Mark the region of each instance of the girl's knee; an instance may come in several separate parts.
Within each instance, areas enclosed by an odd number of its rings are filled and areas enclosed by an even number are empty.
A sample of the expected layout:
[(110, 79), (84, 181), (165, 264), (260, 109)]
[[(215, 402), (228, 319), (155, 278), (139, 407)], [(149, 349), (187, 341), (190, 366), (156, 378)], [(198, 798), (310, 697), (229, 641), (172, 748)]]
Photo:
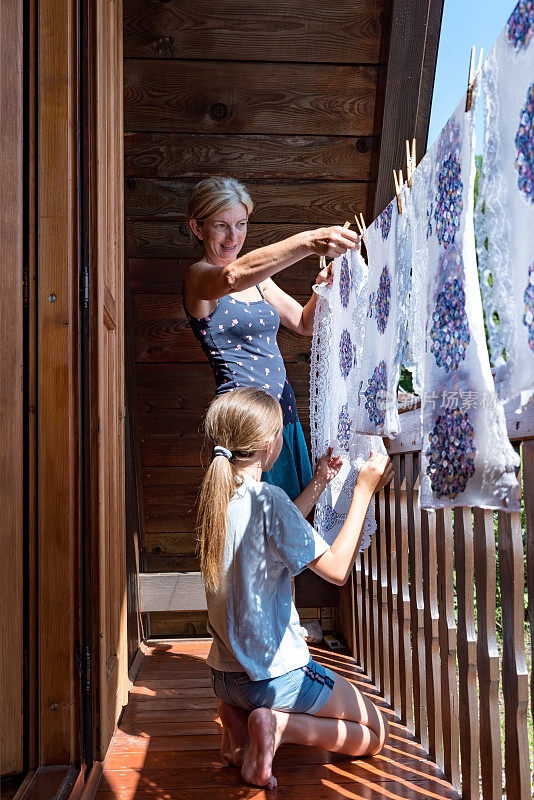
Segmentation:
[(372, 752), (373, 755), (379, 752), (383, 747), (389, 735), (389, 724), (385, 715), (378, 709), (376, 709), (378, 720), (377, 730), (373, 730), (376, 741), (376, 749)]

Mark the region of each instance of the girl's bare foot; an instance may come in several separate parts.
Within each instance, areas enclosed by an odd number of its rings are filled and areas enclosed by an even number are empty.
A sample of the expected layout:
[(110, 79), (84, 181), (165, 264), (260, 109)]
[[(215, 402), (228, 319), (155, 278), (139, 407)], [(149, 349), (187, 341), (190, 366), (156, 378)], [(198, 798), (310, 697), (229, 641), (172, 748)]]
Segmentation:
[(217, 708), (223, 727), (222, 739), (220, 753), (233, 766), (242, 767), (249, 745), (248, 720), (249, 712), (244, 709), (233, 706), (219, 700)]
[(248, 728), (250, 739), (250, 745), (241, 771), (244, 782), (269, 789), (274, 789), (277, 785), (277, 780), (272, 774), (272, 762), (277, 748), (280, 743), (282, 732), (280, 722), (281, 713), (267, 708), (258, 708), (251, 712), (248, 719)]

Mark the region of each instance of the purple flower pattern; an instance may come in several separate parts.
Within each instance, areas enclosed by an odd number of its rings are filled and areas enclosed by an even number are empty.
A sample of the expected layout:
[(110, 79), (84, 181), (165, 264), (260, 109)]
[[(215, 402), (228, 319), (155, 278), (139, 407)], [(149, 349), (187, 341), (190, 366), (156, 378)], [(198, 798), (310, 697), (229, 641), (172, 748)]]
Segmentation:
[(516, 50), (526, 47), (534, 31), (534, 0), (519, 0), (508, 20), (507, 25), (507, 38), (513, 45)]
[(344, 329), (341, 335), (339, 346), (339, 366), (341, 374), (345, 379), (347, 378), (353, 365), (353, 361), (355, 354), (355, 350), (348, 330)]
[(337, 439), (340, 446), (347, 452), (349, 452), (349, 447), (352, 423), (352, 421), (349, 417), (348, 410), (348, 402), (342, 406), (342, 407), (338, 417), (338, 428)]
[(443, 290), (438, 294), (435, 309), (432, 316), (433, 323), (430, 332), (431, 343), (430, 348), (438, 366), (443, 367), (447, 373), (454, 371), (458, 368), (461, 361), (465, 359), (470, 337), (469, 325), (465, 309), (465, 292), (462, 283), (455, 277), (452, 281), (446, 282)]
[(391, 286), (390, 276), (387, 265), (385, 265), (380, 276), (375, 306), (377, 327), (380, 334), (384, 333), (388, 322), (390, 306)]
[(532, 84), (528, 91), (525, 105), (521, 111), (519, 127), (515, 138), (515, 142), (517, 149), (517, 158), (515, 164), (518, 174), (518, 187), (532, 203), (534, 200), (534, 84)]
[(529, 280), (524, 293), (524, 297), (525, 311), (523, 317), (523, 324), (527, 327), (528, 333), (528, 342), (531, 350), (534, 351), (534, 262), (529, 269)]
[(340, 279), (339, 287), (341, 303), (343, 308), (347, 308), (350, 298), (350, 293), (352, 286), (352, 277), (346, 256), (342, 256), (341, 262)]
[(390, 202), (375, 221), (374, 225), (376, 229), (380, 228), (381, 235), (383, 241), (386, 241), (389, 235), (392, 219), (393, 206), (393, 202)]
[(450, 152), (445, 157), (441, 165), (438, 175), (438, 186), (435, 201), (434, 215), (435, 225), (435, 231), (438, 241), (445, 247), (454, 242), (455, 236), (459, 228), (463, 206), (463, 184), (461, 178), (461, 170), (459, 158), (459, 152)]
[(325, 532), (329, 531), (337, 524), (343, 522), (344, 517), (333, 509), (330, 505), (327, 504), (322, 508), (320, 522), (320, 528)]
[(461, 412), (458, 408), (446, 411), (437, 417), (429, 437), (430, 445), (425, 454), (429, 462), (425, 473), (430, 477), (432, 491), (440, 497), (446, 497), (453, 499), (466, 488), (467, 482), (475, 472), (474, 462), (476, 453), (476, 449), (474, 445), (474, 429), (469, 420), (468, 412)]
[(368, 386), (364, 393), (366, 399), (365, 406), (370, 421), (376, 426), (383, 425), (385, 418), (385, 404), (387, 388), (387, 367), (385, 361), (381, 360), (373, 372), (373, 375), (368, 380)]

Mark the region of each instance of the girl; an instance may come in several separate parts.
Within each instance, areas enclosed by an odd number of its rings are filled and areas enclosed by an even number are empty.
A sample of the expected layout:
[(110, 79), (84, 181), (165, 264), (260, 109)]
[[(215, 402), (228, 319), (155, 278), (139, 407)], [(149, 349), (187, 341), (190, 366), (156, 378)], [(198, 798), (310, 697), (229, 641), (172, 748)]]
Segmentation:
[(277, 747), (284, 742), (313, 745), (354, 756), (372, 755), (382, 749), (388, 726), (380, 711), (348, 681), (312, 660), (299, 631), (299, 619), (291, 597), (291, 577), (308, 567), (334, 584), (345, 584), (357, 554), (367, 508), (375, 492), (391, 479), (392, 470), (388, 457), (373, 452), (359, 473), (348, 517), (331, 548), (304, 519), (319, 494), (339, 470), (339, 462), (328, 453), (323, 456), (312, 485), (299, 511), (281, 488), (260, 481), (281, 451), (283, 420), (279, 402), (260, 389), (242, 388), (220, 395), (209, 405), (204, 430), (213, 447), (213, 457), (202, 483), (198, 514), (200, 564), (206, 588), (210, 632), (214, 638), (208, 658), (223, 727), (222, 754), (232, 763), (240, 766), (245, 782), (274, 789), (277, 781), (272, 774), (272, 760)]

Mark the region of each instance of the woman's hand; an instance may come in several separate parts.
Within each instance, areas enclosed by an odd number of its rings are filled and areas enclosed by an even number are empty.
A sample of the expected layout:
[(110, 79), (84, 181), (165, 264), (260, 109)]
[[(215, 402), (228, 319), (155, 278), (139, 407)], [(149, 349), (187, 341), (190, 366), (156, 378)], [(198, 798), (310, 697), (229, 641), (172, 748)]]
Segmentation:
[(314, 283), (318, 285), (325, 283), (329, 286), (333, 284), (333, 267), (332, 269), (333, 262), (330, 262), (326, 267), (319, 272)]
[(348, 249), (355, 249), (360, 247), (360, 235), (348, 228), (337, 225), (329, 227), (317, 229), (308, 233), (309, 239), (308, 245), (312, 252), (324, 257), (334, 258), (347, 252)]
[(356, 487), (362, 488), (368, 491), (372, 494), (382, 488), (391, 481), (393, 474), (393, 467), (389, 457), (371, 449), (369, 459), (361, 467), (356, 483)]
[(332, 456), (333, 447), (331, 445), (327, 450), (318, 460), (314, 473), (314, 478), (322, 483), (326, 486), (339, 472), (343, 463), (339, 456)]

